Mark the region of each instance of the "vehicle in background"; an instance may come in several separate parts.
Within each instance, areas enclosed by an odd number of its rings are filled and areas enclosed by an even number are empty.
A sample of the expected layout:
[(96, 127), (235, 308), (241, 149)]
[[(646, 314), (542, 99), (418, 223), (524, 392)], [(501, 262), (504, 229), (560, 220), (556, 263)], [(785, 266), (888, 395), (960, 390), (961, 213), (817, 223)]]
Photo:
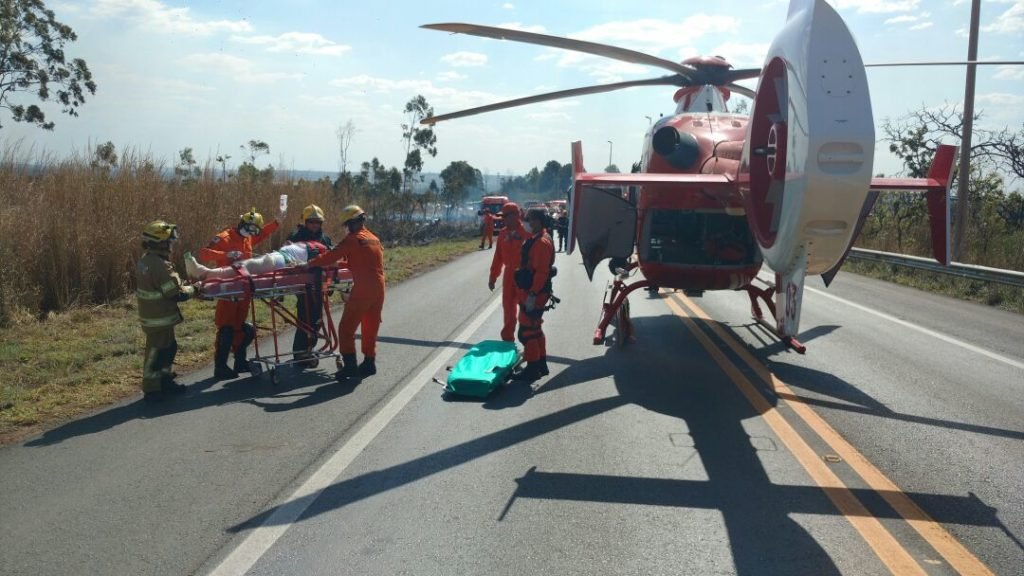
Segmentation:
[(483, 227), (483, 216), (482, 211), (487, 211), (498, 217), (495, 221), (494, 226), (494, 235), (497, 235), (503, 227), (504, 223), (500, 217), (501, 209), (509, 200), (507, 196), (486, 196), (481, 198), (480, 205), (480, 226)]
[(553, 215), (566, 211), (567, 201), (565, 200), (552, 200), (545, 203), (550, 213)]

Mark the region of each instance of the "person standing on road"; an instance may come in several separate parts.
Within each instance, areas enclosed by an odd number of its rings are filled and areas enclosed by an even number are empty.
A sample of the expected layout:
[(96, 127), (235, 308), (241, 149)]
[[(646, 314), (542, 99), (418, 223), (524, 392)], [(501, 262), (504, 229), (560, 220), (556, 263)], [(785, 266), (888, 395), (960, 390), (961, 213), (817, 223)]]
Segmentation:
[[(386, 288), (383, 248), (378, 238), (365, 227), (366, 214), (358, 205), (349, 205), (342, 210), (341, 219), (345, 229), (343, 238), (335, 248), (309, 262), (308, 267), (312, 268), (334, 264), (344, 259), (353, 276), (353, 289), (344, 307), (339, 328), (339, 346), (342, 356), (343, 366), (337, 375), (338, 380), (367, 377), (376, 374), (376, 343), (379, 327), (382, 321), (382, 311)], [(362, 325), (361, 344), (364, 361), (357, 365), (355, 342), (355, 331)]]
[[(296, 329), (292, 347), (294, 360), (304, 360), (309, 358), (316, 346), (322, 323), (323, 310), (321, 285), (319, 282), (306, 287), (306, 293), (297, 296), (297, 304), (296, 315), (301, 324), (312, 328), (309, 332), (300, 328)], [(302, 214), (303, 224), (298, 225), (288, 236), (287, 241), (293, 243), (315, 241), (330, 249), (334, 247), (330, 237), (323, 233), (324, 212), (318, 205), (310, 204), (303, 209)], [(300, 369), (309, 365), (303, 362), (295, 365)]]
[(531, 236), (522, 244), (520, 264), (515, 274), (516, 284), (518, 288), (520, 310), (518, 320), (520, 325), (518, 335), (519, 341), (524, 345), (524, 356), (527, 363), (525, 368), (513, 375), (513, 379), (523, 381), (531, 382), (549, 374), (546, 359), (546, 339), (542, 329), (544, 310), (552, 295), (552, 279), (556, 273), (554, 266), (555, 252), (553, 243), (545, 227), (548, 216), (542, 208), (534, 208), (527, 211), (524, 229)]
[(480, 213), (483, 219), (482, 228), (482, 234), (481, 238), (480, 249), (484, 249), (484, 245), (486, 242), (488, 250), (493, 247), (493, 239), (496, 216), (488, 210), (484, 209)]
[[(245, 322), (248, 315), (250, 299), (240, 299), (236, 301), (218, 300), (216, 305), (215, 322), (217, 333), (215, 341), (215, 379), (235, 379), (240, 372), (250, 372), (246, 356), (247, 348), (255, 336), (255, 327)], [(209, 244), (200, 251), (198, 260), (210, 268), (230, 266), (234, 261), (251, 258), (253, 254), (253, 247), (268, 238), (278, 227), (283, 214), (265, 226), (262, 215), (253, 208), (248, 212), (240, 215), (238, 224), (222, 231), (212, 238)], [(234, 351), (234, 369), (230, 368), (227, 363), (228, 357)]]
[(497, 248), (493, 254), (488, 283), (489, 290), (494, 290), (498, 276), (502, 274), (502, 301), (504, 316), (503, 326), (500, 334), (503, 341), (511, 342), (515, 340), (516, 321), (518, 301), (518, 293), (514, 277), (515, 271), (520, 262), (522, 245), (527, 235), (520, 220), (520, 208), (514, 203), (509, 202), (503, 205), (501, 211), (505, 225), (498, 237)]
[(177, 303), (187, 300), (194, 295), (194, 288), (182, 282), (170, 261), (171, 244), (178, 239), (177, 226), (157, 219), (145, 226), (142, 235), (143, 255), (136, 267), (136, 293), (140, 323), (146, 338), (142, 383), (141, 387), (147, 402), (156, 402), (162, 400), (164, 396), (185, 393), (186, 387), (174, 382), (173, 364), (177, 350), (175, 335), (175, 326), (184, 320)]
[(566, 240), (568, 233), (569, 219), (566, 211), (561, 211), (555, 221), (555, 227), (557, 232), (558, 244), (557, 252), (561, 252), (565, 250)]

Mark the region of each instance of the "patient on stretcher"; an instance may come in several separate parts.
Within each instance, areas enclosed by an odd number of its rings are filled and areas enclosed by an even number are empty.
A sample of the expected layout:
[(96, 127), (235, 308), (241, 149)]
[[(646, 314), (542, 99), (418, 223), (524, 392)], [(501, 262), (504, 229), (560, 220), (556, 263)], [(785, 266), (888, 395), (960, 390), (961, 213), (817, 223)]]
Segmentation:
[(184, 255), (186, 271), (191, 280), (228, 279), (237, 278), (244, 271), (251, 275), (257, 275), (303, 264), (327, 251), (326, 245), (315, 241), (308, 241), (287, 244), (276, 250), (269, 253), (251, 258), (236, 261), (231, 266), (211, 268), (199, 264), (191, 252)]

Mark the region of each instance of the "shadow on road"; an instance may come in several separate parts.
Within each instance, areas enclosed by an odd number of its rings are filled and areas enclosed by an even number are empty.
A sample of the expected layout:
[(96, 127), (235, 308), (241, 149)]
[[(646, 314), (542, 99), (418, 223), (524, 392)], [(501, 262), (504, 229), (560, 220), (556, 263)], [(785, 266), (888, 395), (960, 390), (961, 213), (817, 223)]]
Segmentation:
[[(49, 446), (71, 438), (102, 432), (134, 419), (150, 419), (178, 413), (238, 402), (251, 402), (271, 412), (313, 405), (352, 392), (345, 384), (330, 386), (334, 381), (333, 375), (320, 372), (302, 372), (301, 380), (286, 370), (282, 370), (282, 384), (273, 387), (263, 378), (249, 376), (226, 382), (221, 387), (215, 387), (218, 381), (212, 378), (205, 379), (188, 386), (188, 392), (182, 396), (169, 398), (158, 404), (147, 404), (141, 398), (67, 423), (44, 433), (39, 437), (24, 443), (28, 447)], [(290, 404), (260, 403), (256, 399), (278, 397), (287, 397), (286, 393), (325, 383), (327, 384), (303, 395), (303, 399)]]
[[(517, 479), (506, 479), (517, 484), (509, 505), (517, 498), (589, 501), (720, 510), (726, 528), (737, 573), (750, 575), (807, 573), (839, 574), (827, 550), (793, 518), (796, 514), (841, 515), (825, 490), (812, 485), (785, 486), (772, 483), (762, 463), (757, 447), (742, 425), (743, 421), (760, 416), (735, 386), (724, 385), (720, 369), (708, 360), (700, 345), (682, 329), (676, 317), (634, 318), (639, 334), (660, 335), (641, 339), (632, 349), (609, 348), (604, 355), (572, 363), (534, 390), (521, 384), (507, 387), (484, 406), (494, 408), (517, 406), (536, 393), (544, 393), (611, 376), (619, 395), (591, 400), (389, 467), (337, 481), (318, 495), (304, 496), (280, 506), (308, 505), (301, 518), (311, 518), (395, 489), (632, 403), (680, 420), (680, 430), (687, 430), (708, 476), (706, 481), (583, 474), (570, 471), (538, 472), (534, 469)], [(909, 494), (917, 502), (926, 507), (936, 520), (947, 523), (1001, 526), (993, 510), (976, 498), (928, 494)], [(854, 490), (874, 517), (897, 518), (873, 490)], [(271, 517), (279, 507), (272, 507), (229, 529), (232, 533), (279, 521)], [(507, 507), (496, 518), (515, 512)]]

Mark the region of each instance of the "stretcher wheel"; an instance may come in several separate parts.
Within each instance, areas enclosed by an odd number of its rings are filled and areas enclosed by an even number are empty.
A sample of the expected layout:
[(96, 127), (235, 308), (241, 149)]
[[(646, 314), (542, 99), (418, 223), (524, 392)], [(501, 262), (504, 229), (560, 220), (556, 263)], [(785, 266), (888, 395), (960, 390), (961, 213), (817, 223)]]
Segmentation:
[(269, 373), (271, 384), (275, 386), (280, 384), (280, 375), (276, 369), (270, 369)]
[(263, 366), (258, 362), (250, 361), (249, 364), (252, 376), (256, 377), (260, 376), (263, 372)]
[(319, 365), (319, 358), (313, 358), (307, 362), (307, 366), (311, 369), (316, 369)]

